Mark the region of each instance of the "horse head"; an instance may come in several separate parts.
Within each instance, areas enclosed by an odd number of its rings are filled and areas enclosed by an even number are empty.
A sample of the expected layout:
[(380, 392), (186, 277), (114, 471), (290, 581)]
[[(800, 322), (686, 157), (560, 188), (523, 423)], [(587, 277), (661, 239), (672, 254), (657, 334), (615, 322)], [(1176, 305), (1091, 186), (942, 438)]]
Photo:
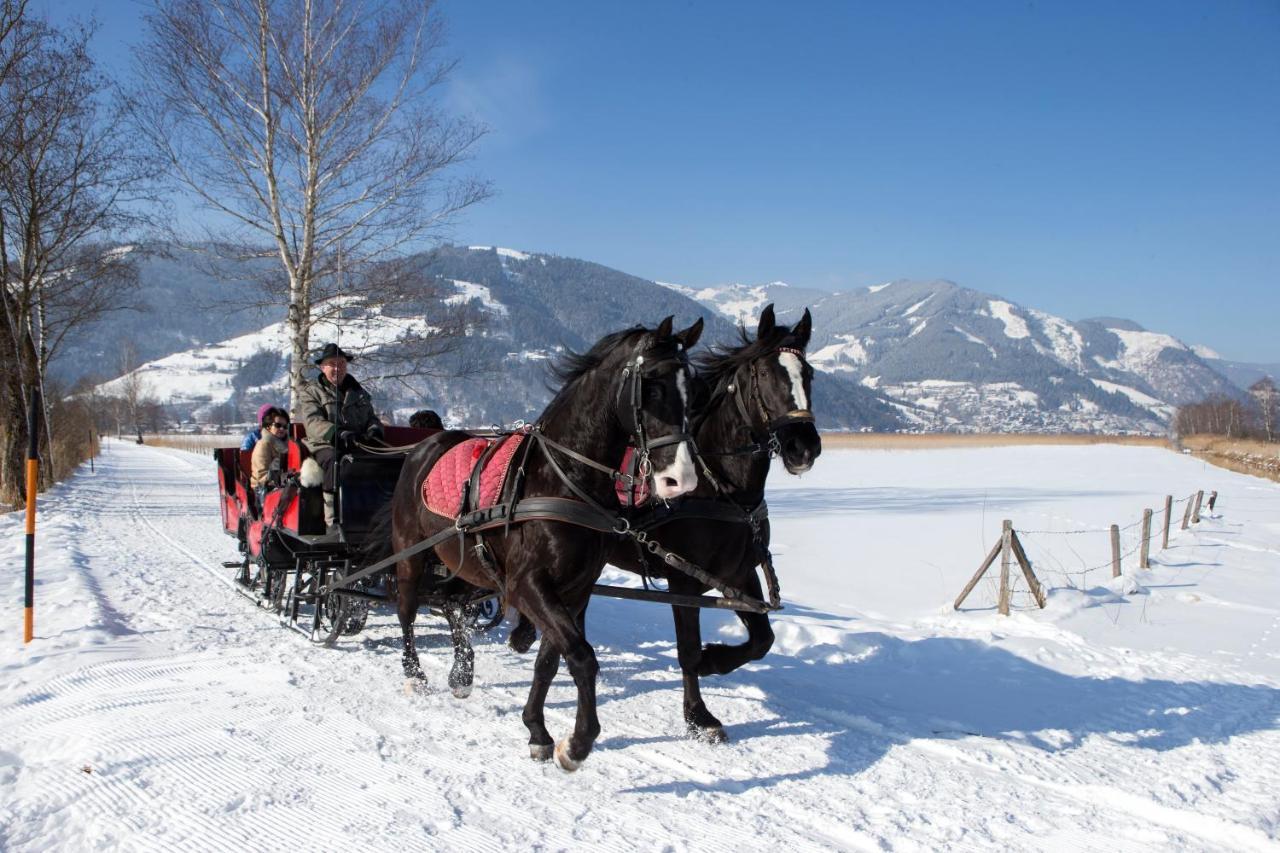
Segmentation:
[[(673, 318), (668, 316), (655, 329), (637, 327), (606, 336), (584, 354), (568, 353), (553, 370), (565, 385), (542, 418), (548, 421), (563, 416), (577, 423), (578, 436), (584, 436), (592, 421), (613, 431), (616, 444), (631, 447), (638, 456), (637, 473), (652, 479), (652, 493), (665, 501), (694, 490), (697, 483), (688, 424), (691, 377), (687, 351), (695, 345), (704, 327), (701, 318), (682, 331), (673, 331)], [(619, 458), (606, 458), (610, 464), (619, 462)], [(599, 450), (609, 455), (612, 451), (602, 446)]]
[(647, 475), (651, 470), (654, 495), (665, 501), (693, 490), (697, 484), (697, 476), (690, 449), (692, 438), (689, 431), (691, 376), (687, 351), (695, 345), (703, 330), (703, 321), (700, 317), (689, 328), (673, 332), (673, 316), (667, 316), (653, 332), (641, 336), (626, 367), (615, 400), (615, 412), (640, 455), (639, 472)]
[(799, 474), (809, 470), (821, 451), (821, 442), (811, 410), (813, 369), (806, 360), (806, 349), (811, 336), (812, 322), (810, 311), (806, 308), (800, 321), (790, 327), (777, 324), (773, 305), (769, 304), (763, 311), (757, 329), (756, 338), (771, 355), (757, 360), (752, 369), (755, 386), (755, 414), (759, 419), (759, 426), (768, 431), (771, 448), (778, 452), (788, 473)]
[(718, 386), (711, 396), (734, 401), (742, 421), (758, 447), (780, 457), (788, 473), (799, 474), (808, 471), (821, 452), (821, 442), (811, 409), (813, 368), (807, 363), (805, 351), (811, 337), (812, 319), (808, 308), (794, 327), (777, 323), (774, 308), (771, 303), (763, 310), (753, 340), (744, 331), (741, 346), (712, 353), (701, 361), (700, 368)]

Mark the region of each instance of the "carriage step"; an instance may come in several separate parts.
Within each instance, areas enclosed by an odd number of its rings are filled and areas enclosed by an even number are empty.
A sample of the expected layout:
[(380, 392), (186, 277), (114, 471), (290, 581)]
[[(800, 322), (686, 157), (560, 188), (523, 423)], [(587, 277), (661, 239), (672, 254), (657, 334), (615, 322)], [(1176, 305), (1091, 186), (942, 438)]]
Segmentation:
[(240, 568), (244, 565), (243, 561), (224, 561), (221, 565), (225, 568)]

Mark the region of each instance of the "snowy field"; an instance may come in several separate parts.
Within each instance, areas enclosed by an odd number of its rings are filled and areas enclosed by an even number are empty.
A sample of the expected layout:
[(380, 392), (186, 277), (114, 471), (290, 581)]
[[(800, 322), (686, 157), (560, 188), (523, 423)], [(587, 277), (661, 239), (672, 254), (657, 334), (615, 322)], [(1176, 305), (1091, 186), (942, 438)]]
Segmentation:
[[(401, 692), (397, 628), (389, 611), (334, 651), (314, 647), (230, 589), (221, 561), (235, 558), (234, 542), (219, 531), (211, 458), (113, 442), (97, 463), (41, 501), (36, 643), (21, 646), (22, 517), (0, 516), (7, 608), (0, 629), (0, 850), (513, 850), (536, 849), (1250, 850), (1280, 847), (1280, 487), (1159, 449), (1110, 446), (827, 452), (804, 479), (774, 472), (770, 500), (785, 611), (775, 617), (778, 642), (765, 660), (703, 684), (708, 707), (726, 723), (732, 742), (717, 747), (685, 739), (669, 609), (649, 603), (596, 599), (587, 627), (600, 658), (601, 740), (577, 774), (528, 760), (521, 712), (533, 659), (507, 650), (503, 631), (477, 640), (476, 691), (458, 701), (442, 686), (451, 656), (438, 622), (429, 619), (419, 639), (432, 690), (410, 697)], [(996, 615), (994, 580), (979, 584), (959, 614), (950, 605), (999, 534), (1001, 518), (1012, 518), (1050, 597), (1041, 612), (1021, 584), (1010, 617)], [(1107, 524), (1125, 526), (1123, 551), (1133, 550), (1141, 510), (1201, 489), (1219, 491), (1217, 509), (1185, 532), (1178, 503), (1168, 551), (1155, 544), (1149, 572), (1127, 555), (1122, 583), (1111, 582)], [(557, 738), (571, 728), (574, 694), (563, 668), (548, 701), (548, 724)], [(731, 614), (704, 614), (705, 638), (741, 637)]]

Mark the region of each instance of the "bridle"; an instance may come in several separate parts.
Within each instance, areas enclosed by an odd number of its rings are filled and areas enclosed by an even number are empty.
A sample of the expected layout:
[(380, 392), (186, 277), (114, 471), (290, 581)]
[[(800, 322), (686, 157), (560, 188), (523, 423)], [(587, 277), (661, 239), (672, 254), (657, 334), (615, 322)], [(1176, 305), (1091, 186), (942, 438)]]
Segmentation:
[[(689, 444), (691, 455), (697, 452), (689, 426), (688, 399), (682, 401), (682, 423), (680, 431), (652, 439), (644, 426), (642, 388), (643, 380), (656, 378), (674, 367), (689, 379), (689, 361), (683, 346), (679, 346), (677, 355), (647, 363), (643, 355), (637, 355), (624, 365), (615, 399), (615, 407), (620, 427), (629, 435), (634, 453), (624, 470), (597, 462), (546, 436), (537, 424), (529, 432), (544, 449), (545, 455), (553, 471), (578, 498), (597, 508), (603, 509), (578, 486), (555, 460), (551, 450), (605, 474), (628, 489), (632, 489), (652, 475), (651, 452), (659, 448), (684, 443)], [(518, 474), (522, 479), (524, 464), (523, 459)]]
[(689, 429), (689, 400), (682, 400), (682, 425), (679, 431), (654, 439), (650, 438), (644, 424), (642, 408), (642, 386), (644, 380), (656, 378), (673, 368), (684, 375), (687, 385), (690, 379), (689, 362), (687, 354), (681, 345), (677, 355), (647, 364), (643, 356), (639, 355), (625, 365), (622, 372), (622, 378), (615, 400), (615, 405), (621, 426), (634, 440), (637, 476), (646, 477), (651, 473), (650, 455), (653, 450), (670, 445), (685, 443), (693, 446), (693, 438)]
[[(764, 401), (760, 385), (759, 371), (765, 359), (778, 353), (791, 353), (804, 360), (806, 355), (802, 349), (781, 346), (751, 360), (748, 364), (740, 365), (714, 393), (703, 409), (703, 417), (713, 409), (715, 401), (726, 394), (732, 396), (753, 440), (753, 444), (727, 451), (714, 452), (698, 451), (705, 455), (719, 455), (766, 454), (772, 459), (781, 453), (781, 443), (778, 434), (781, 429), (791, 424), (814, 423), (815, 419), (811, 409), (791, 409), (777, 416), (771, 415)], [(744, 398), (743, 385), (740, 376), (744, 368), (748, 370), (747, 393)]]

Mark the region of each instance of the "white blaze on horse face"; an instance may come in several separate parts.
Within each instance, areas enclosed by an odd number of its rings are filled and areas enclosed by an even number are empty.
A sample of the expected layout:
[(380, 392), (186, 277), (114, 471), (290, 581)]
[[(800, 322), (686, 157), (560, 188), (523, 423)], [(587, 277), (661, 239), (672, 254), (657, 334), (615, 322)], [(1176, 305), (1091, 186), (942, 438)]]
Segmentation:
[(687, 378), (684, 369), (677, 372), (676, 378), (679, 395), (680, 393), (683, 415), (683, 421), (687, 426), (688, 420), (688, 403)]
[(779, 355), (779, 362), (786, 371), (791, 381), (793, 401), (796, 409), (805, 411), (809, 408), (806, 394), (804, 390), (802, 374), (802, 368), (800, 358), (794, 353), (782, 351)]
[[(697, 484), (696, 470), (686, 441), (677, 445), (675, 459), (673, 464), (653, 474), (654, 492), (659, 499), (668, 500), (693, 490)], [(676, 374), (677, 387), (681, 400), (684, 424), (688, 425), (688, 403), (687, 378), (683, 369)]]

